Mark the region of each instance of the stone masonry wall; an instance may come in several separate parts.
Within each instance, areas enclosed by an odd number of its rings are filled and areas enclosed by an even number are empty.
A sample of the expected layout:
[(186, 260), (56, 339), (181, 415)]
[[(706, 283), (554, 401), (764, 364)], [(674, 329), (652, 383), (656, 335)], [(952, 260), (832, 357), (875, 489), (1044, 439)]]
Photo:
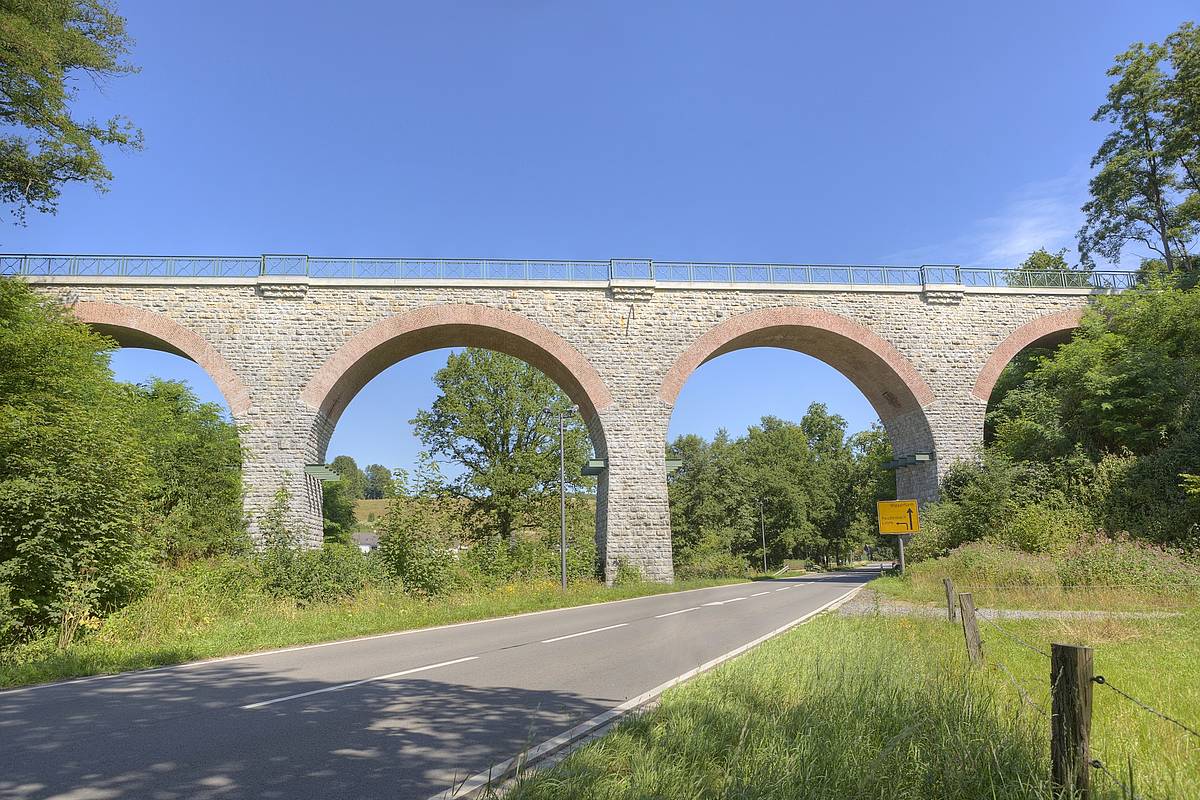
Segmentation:
[[(67, 300), (113, 304), (163, 316), (212, 345), (248, 390), (248, 402), (235, 413), (246, 452), (247, 510), (252, 519), (262, 513), (282, 484), (291, 494), (291, 517), (314, 545), (320, 541), (320, 483), (304, 474), (304, 465), (323, 462), (332, 427), (321, 412), (300, 398), (305, 386), (334, 352), (375, 323), (429, 306), (452, 304), (482, 305), (516, 314), (562, 337), (596, 369), (612, 399), (597, 415), (605, 440), (598, 448), (610, 466), (599, 484), (597, 537), (610, 579), (621, 557), (655, 580), (672, 577), (664, 446), (672, 405), (659, 396), (669, 369), (706, 333), (736, 316), (765, 309), (821, 310), (855, 323), (891, 345), (914, 369), (933, 395), (927, 403), (890, 408), (868, 388), (889, 377), (851, 357), (842, 368), (876, 404), (898, 455), (932, 448), (937, 461), (899, 470), (898, 494), (925, 500), (935, 497), (938, 478), (953, 461), (973, 457), (981, 443), (986, 402), (971, 393), (989, 356), (1020, 326), (1048, 315), (1083, 308), (1090, 298), (1081, 292), (1020, 293), (1013, 290), (929, 293), (907, 290), (793, 289), (743, 287), (561, 285), (417, 285), (288, 281), (283, 287), (254, 281), (56, 278), (31, 281)], [(828, 348), (841, 341), (830, 331), (810, 331)], [(809, 338), (771, 341), (810, 350)], [(444, 347), (463, 343), (451, 338), (430, 344)]]

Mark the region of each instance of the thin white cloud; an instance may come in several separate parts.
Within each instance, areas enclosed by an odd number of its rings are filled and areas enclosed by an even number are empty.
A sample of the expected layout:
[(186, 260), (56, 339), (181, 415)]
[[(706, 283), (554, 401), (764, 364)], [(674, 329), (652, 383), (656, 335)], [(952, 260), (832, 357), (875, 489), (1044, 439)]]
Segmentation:
[[(1081, 208), (1088, 198), (1089, 170), (1082, 164), (1070, 173), (1061, 177), (1031, 183), (1008, 196), (1000, 205), (998, 211), (971, 224), (967, 232), (948, 241), (894, 253), (886, 261), (890, 263), (948, 263), (986, 267), (1011, 267), (1023, 261), (1031, 252), (1043, 247), (1052, 252), (1066, 247), (1068, 263), (1078, 262), (1077, 234), (1085, 218)], [(1100, 268), (1136, 269), (1145, 255), (1131, 245), (1117, 265), (1099, 264)]]
[(963, 243), (967, 262), (989, 266), (1009, 266), (1020, 262), (1033, 251), (1043, 247), (1051, 251), (1067, 247), (1069, 260), (1074, 260), (1075, 236), (1084, 218), (1080, 209), (1087, 196), (1087, 186), (1085, 177), (1073, 175), (1030, 184), (1007, 201), (999, 213), (980, 220), (973, 235)]

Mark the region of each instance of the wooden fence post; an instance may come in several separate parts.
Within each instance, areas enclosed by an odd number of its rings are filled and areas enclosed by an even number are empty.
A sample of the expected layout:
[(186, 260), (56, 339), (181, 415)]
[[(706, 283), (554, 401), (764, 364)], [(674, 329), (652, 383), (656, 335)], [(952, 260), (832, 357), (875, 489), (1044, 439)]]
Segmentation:
[(967, 652), (973, 665), (981, 665), (983, 660), (982, 644), (975, 615), (975, 608), (973, 604), (973, 598), (971, 593), (959, 593), (958, 597)]
[(948, 618), (951, 622), (955, 621), (956, 617), (955, 603), (954, 599), (955, 595), (955, 588), (953, 582), (949, 577), (943, 579), (946, 595)]
[(1088, 647), (1052, 643), (1051, 656), (1051, 684), (1052, 698), (1051, 735), (1052, 785), (1056, 797), (1088, 799), (1090, 791), (1090, 736), (1092, 701), (1093, 651)]

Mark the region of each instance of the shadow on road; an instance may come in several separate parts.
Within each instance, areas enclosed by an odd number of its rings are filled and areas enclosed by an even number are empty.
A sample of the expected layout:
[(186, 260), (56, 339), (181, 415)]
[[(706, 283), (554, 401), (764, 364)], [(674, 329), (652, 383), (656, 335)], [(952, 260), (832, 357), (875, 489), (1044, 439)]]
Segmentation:
[(255, 700), (327, 688), (330, 684), (285, 679), (232, 663), (215, 676), (210, 672), (148, 674), (75, 687), (57, 687), (0, 697), (0, 798), (247, 798), (426, 798), (453, 783), (612, 706), (613, 701), (548, 690), (534, 691), (502, 686), (472, 686), (427, 679), (404, 678), (368, 684), (257, 709), (240, 708)]

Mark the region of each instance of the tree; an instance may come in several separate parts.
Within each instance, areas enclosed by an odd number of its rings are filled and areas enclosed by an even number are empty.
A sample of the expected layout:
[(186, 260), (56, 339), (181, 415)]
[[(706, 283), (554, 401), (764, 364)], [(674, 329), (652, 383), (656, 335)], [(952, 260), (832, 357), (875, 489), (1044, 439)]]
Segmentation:
[(106, 0), (8, 0), (0, 5), (0, 121), (7, 129), (0, 137), (0, 200), (11, 206), (15, 220), (23, 223), (27, 209), (54, 214), (63, 184), (79, 181), (90, 183), (101, 192), (112, 178), (99, 149), (109, 145), (127, 149), (141, 149), (142, 133), (119, 115), (103, 123), (75, 118), (69, 106), (78, 94), (73, 82), (84, 76), (98, 83), (136, 70), (123, 60), (131, 45), (123, 20)]
[(391, 472), (384, 466), (377, 464), (371, 464), (365, 468), (365, 484), (364, 495), (365, 499), (383, 499), (391, 496), (393, 492), (393, 480)]
[(874, 540), (874, 501), (895, 496), (894, 476), (882, 466), (891, 458), (891, 445), (881, 427), (845, 438), (846, 420), (830, 413), (823, 404), (813, 403), (799, 424), (768, 416), (733, 442), (722, 429), (711, 444), (696, 435), (679, 436), (669, 447), (670, 456), (681, 459), (682, 465), (669, 479), (673, 553), (677, 567), (688, 568), (697, 563), (722, 565), (716, 554), (731, 555), (761, 563), (760, 514), (765, 523), (769, 562), (795, 557), (839, 559)]
[(139, 525), (148, 492), (147, 460), (136, 429), (126, 412), (127, 391), (113, 380), (107, 364), (112, 343), (76, 321), (62, 305), (36, 296), (23, 282), (0, 279), (0, 627), (10, 627), (9, 635), (26, 636), (42, 626), (62, 624), (115, 608), (147, 589), (151, 562)]
[[(1153, 292), (1126, 293), (1103, 298), (1085, 316), (1073, 339), (1038, 360), (988, 412), (988, 426), (994, 431), (988, 463), (1014, 464), (1022, 470), (1017, 477), (1031, 486), (1021, 502), (1058, 501), (1061, 496), (1087, 502), (1097, 522), (1113, 530), (1167, 542), (1181, 542), (1200, 521), (1195, 504), (1187, 504), (1179, 478), (1200, 463), (1200, 291), (1163, 288)], [(1011, 470), (995, 468), (979, 479), (984, 491), (1000, 483)]]
[(339, 475), (348, 499), (364, 499), (366, 495), (367, 478), (365, 474), (357, 465), (353, 457), (346, 455), (338, 455), (330, 465), (330, 469)]
[(147, 457), (148, 472), (147, 501), (147, 523), (161, 558), (174, 561), (244, 552), (249, 545), (242, 516), (242, 454), (236, 426), (224, 418), (218, 405), (200, 402), (192, 390), (184, 383), (154, 379), (142, 386), (125, 384), (125, 404)]
[(323, 539), (328, 543), (351, 544), (351, 534), (357, 522), (355, 513), (354, 500), (350, 495), (343, 480), (322, 482)]
[(735, 526), (737, 498), (735, 490), (738, 479), (730, 451), (731, 444), (727, 431), (720, 429), (711, 443), (696, 434), (680, 435), (668, 446), (668, 456), (681, 461), (681, 467), (668, 475), (673, 556), (677, 566), (701, 561), (714, 554), (730, 555), (744, 551), (752, 541), (745, 530)]
[(1189, 264), (1189, 248), (1200, 232), (1200, 181), (1195, 168), (1200, 162), (1200, 120), (1196, 113), (1197, 54), (1200, 50), (1200, 38), (1190, 23), (1181, 27), (1166, 43), (1136, 44), (1119, 56), (1108, 74), (1116, 79), (1092, 120), (1108, 122), (1113, 126), (1090, 163), (1100, 171), (1090, 180), (1091, 199), (1082, 207), (1087, 219), (1079, 234), (1079, 249), (1083, 263), (1090, 264), (1095, 253), (1115, 263), (1128, 243), (1139, 242), (1164, 262), (1171, 273)]
[[(419, 411), (411, 422), (424, 447), (427, 489), (467, 499), (475, 516), (491, 531), (508, 538), (516, 528), (544, 516), (551, 493), (557, 489), (559, 465), (557, 414), (569, 410), (571, 402), (555, 383), (538, 370), (510, 356), (474, 347), (451, 355), (433, 379), (440, 392), (430, 409)], [(581, 489), (589, 484), (578, 472), (591, 451), (586, 429), (577, 413), (568, 416), (564, 447), (568, 488)], [(454, 478), (445, 477), (438, 466), (445, 460), (463, 470)]]

